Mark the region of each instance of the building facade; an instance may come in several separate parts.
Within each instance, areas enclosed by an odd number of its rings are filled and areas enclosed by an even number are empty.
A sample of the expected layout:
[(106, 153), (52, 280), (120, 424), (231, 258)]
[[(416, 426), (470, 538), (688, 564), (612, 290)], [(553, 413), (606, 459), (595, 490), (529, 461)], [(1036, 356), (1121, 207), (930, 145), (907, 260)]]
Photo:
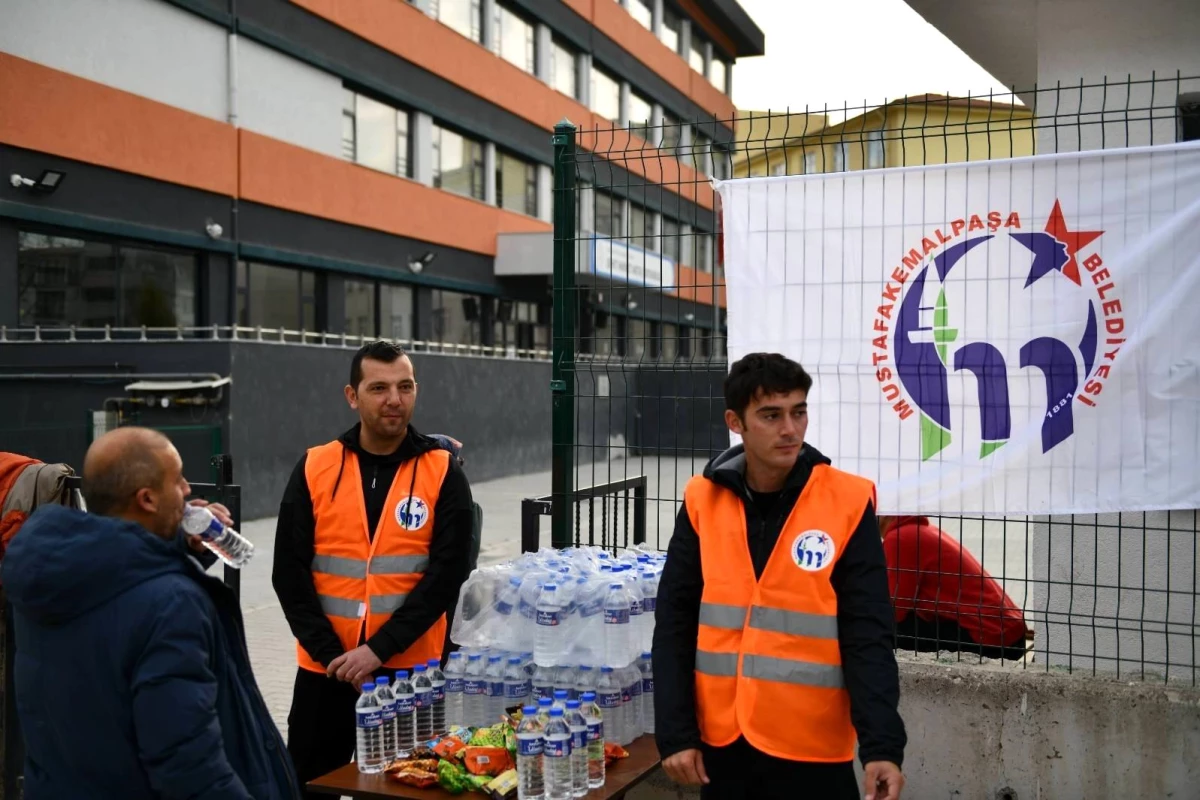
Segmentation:
[[(0, 45), (0, 362), (28, 388), (50, 372), (86, 375), (101, 363), (135, 376), (148, 345), (178, 354), (176, 367), (155, 373), (187, 373), (196, 348), (214, 340), (313, 348), (336, 346), (378, 336), (401, 340), (417, 351), (481, 358), (540, 360), (550, 355), (552, 130), (559, 121), (617, 133), (678, 176), (677, 191), (646, 191), (657, 179), (628, 157), (610, 162), (605, 192), (580, 188), (587, 234), (672, 267), (670, 285), (649, 285), (631, 272), (604, 275), (604, 286), (630, 284), (658, 299), (641, 305), (591, 298), (585, 325), (601, 320), (645, 343), (653, 326), (642, 311), (652, 304), (695, 320), (695, 331), (657, 331), (670, 345), (649, 347), (659, 357), (673, 357), (684, 337), (711, 358), (720, 350), (720, 297), (685, 287), (713, 283), (715, 227), (711, 193), (687, 189), (725, 172), (733, 136), (730, 94), (736, 58), (763, 53), (763, 34), (732, 0), (198, 0), (14, 0), (6, 5)], [(45, 411), (8, 394), (9, 426), (28, 430)], [(496, 458), (496, 470), (539, 468), (550, 441), (522, 450), (529, 459)], [(254, 381), (235, 376), (227, 395), (253, 403)], [(335, 394), (345, 380), (340, 372), (307, 375)], [(523, 381), (539, 399), (514, 398), (518, 407), (538, 407), (547, 381)], [(56, 344), (63, 340), (114, 340), (104, 350)], [(210, 411), (235, 442), (227, 406)], [(581, 285), (599, 271), (594, 257), (579, 264)], [(37, 452), (38, 457), (71, 461), (82, 452)], [(70, 412), (94, 411), (107, 394)], [(302, 352), (287, 357), (292, 369), (306, 363)], [(617, 356), (631, 351), (620, 342), (608, 345)]]

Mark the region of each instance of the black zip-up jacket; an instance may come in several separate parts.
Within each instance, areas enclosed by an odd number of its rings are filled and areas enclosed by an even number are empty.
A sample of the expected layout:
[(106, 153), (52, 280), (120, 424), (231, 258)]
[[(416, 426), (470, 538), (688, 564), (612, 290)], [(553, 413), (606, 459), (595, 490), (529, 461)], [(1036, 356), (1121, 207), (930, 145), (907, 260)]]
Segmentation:
[[(864, 763), (881, 760), (901, 765), (906, 741), (905, 729), (898, 712), (899, 676), (893, 649), (893, 612), (888, 588), (885, 557), (872, 502), (868, 500), (859, 523), (832, 572), (830, 580), (837, 595), (839, 640), (845, 683), (850, 699), (852, 721), (858, 734), (860, 760)], [(655, 678), (656, 742), (662, 759), (685, 749), (702, 747), (695, 705), (694, 670), (703, 579), (699, 538), (691, 523), (686, 506), (681, 504), (658, 592), (652, 653)], [(702, 476), (737, 493), (745, 508), (749, 550), (757, 579), (761, 577), (783, 527), (814, 467), (832, 462), (808, 444), (803, 447), (781, 493), (753, 493), (746, 484), (744, 451), (740, 444), (707, 463)]]
[[(472, 497), (469, 483), (457, 460), (452, 457), (434, 507), (434, 522), (428, 562), (424, 575), (403, 604), (366, 643), (382, 662), (403, 651), (428, 630), (441, 614), (449, 612), (455, 606), (460, 589), (467, 576), (472, 533)], [(326, 666), (345, 652), (340, 640), (320, 606), (311, 571), (315, 525), (312, 500), (305, 476), (306, 453), (295, 467), (281, 501), (275, 543), (272, 582), (293, 635), (313, 658)], [(407, 435), (394, 453), (382, 456), (365, 452), (359, 445), (359, 424), (338, 438), (343, 446), (358, 456), (369, 534), (372, 538), (383, 511), (386, 498), (400, 464), (442, 447), (436, 440), (420, 434), (410, 424)], [(350, 484), (342, 481), (343, 490)]]

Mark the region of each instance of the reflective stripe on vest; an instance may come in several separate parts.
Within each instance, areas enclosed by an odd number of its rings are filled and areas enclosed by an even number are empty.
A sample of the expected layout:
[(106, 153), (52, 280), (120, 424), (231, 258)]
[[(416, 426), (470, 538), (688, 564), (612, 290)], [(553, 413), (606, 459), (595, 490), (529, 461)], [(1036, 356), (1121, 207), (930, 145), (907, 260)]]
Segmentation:
[(850, 720), (838, 639), (837, 597), (829, 578), (874, 491), (870, 482), (823, 465), (816, 467), (782, 528), (776, 546), (760, 576), (756, 578), (748, 547), (744, 506), (735, 493), (697, 475), (685, 488), (685, 507), (700, 540), (704, 586), (700, 608), (695, 670), (698, 721), (703, 741), (713, 746), (726, 746), (742, 736), (757, 749), (783, 759), (824, 762), (849, 761), (854, 757), (856, 736)]
[[(346, 652), (373, 636), (397, 609), (401, 608), (427, 569), (438, 494), (449, 467), (449, 454), (442, 450), (429, 451), (400, 464), (389, 490), (376, 530), (368, 532), (360, 468), (356, 454), (337, 441), (309, 450), (305, 462), (305, 476), (313, 504), (315, 552), (311, 564), (314, 585), (322, 608)], [(406, 650), (388, 659), (383, 666), (399, 670), (441, 655), (447, 622), (444, 614)], [(297, 656), (300, 667), (315, 672), (325, 672), (325, 665), (318, 662), (297, 641)]]

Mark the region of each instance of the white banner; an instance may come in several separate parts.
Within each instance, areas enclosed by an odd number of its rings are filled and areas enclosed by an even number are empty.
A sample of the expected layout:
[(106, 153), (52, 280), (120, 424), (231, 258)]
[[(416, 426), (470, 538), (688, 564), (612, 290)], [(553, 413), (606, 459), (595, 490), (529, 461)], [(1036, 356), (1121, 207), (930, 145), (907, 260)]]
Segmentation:
[(718, 182), (723, 214), (730, 361), (755, 351), (779, 351), (800, 362), (814, 378), (806, 439), (843, 469), (877, 481), (881, 513), (1048, 514), (1200, 508), (1200, 147), (1186, 144), (957, 164)]

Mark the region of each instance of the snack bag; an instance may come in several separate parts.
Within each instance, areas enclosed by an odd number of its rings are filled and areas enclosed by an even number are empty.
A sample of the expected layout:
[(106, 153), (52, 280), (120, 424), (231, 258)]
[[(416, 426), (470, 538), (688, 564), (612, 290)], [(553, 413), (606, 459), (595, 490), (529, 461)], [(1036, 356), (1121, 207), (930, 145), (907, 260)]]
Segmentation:
[(466, 743), (471, 746), (490, 747), (505, 747), (504, 725), (496, 725), (486, 728), (481, 728), (475, 731), (470, 740)]
[(389, 778), (393, 779), (405, 784), (419, 788), (426, 788), (438, 782), (439, 776), (435, 773), (414, 767), (405, 767), (395, 772), (391, 772), (387, 773)]
[(493, 780), (492, 776), (484, 775), (467, 775), (466, 779), (469, 789), (487, 794), (486, 786)]
[(468, 772), (475, 775), (497, 776), (514, 766), (508, 750), (503, 747), (481, 747), (468, 745), (465, 750), (463, 758), (464, 764)]
[(606, 767), (611, 765), (619, 759), (629, 757), (628, 751), (615, 742), (606, 742), (604, 748), (605, 759)]
[(438, 757), (446, 759), (456, 758), (466, 747), (466, 741), (453, 735), (447, 735), (436, 741), (433, 747), (432, 752)]
[(491, 800), (511, 800), (517, 796), (518, 790), (518, 774), (515, 768), (502, 773), (485, 787), (491, 796)]
[(444, 790), (451, 794), (458, 794), (471, 788), (466, 780), (468, 774), (461, 766), (453, 762), (444, 759), (439, 762), (437, 772), (437, 782)]

